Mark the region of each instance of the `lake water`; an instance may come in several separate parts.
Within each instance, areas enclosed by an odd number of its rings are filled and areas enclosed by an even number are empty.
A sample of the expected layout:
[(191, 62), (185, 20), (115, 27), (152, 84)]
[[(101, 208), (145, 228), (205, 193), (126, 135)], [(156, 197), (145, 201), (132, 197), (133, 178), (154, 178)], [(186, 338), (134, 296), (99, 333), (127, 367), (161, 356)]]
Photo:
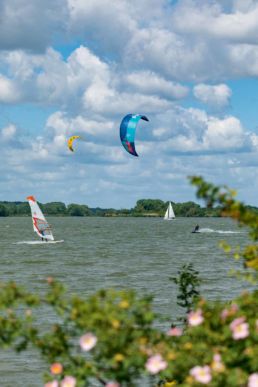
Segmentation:
[[(247, 230), (238, 228), (230, 219), (218, 218), (178, 218), (173, 221), (165, 221), (155, 218), (99, 218), (95, 217), (83, 218), (70, 217), (62, 218), (49, 218), (56, 240), (64, 240), (64, 242), (55, 244), (43, 243), (30, 243), (39, 239), (32, 231), (31, 217), (22, 218), (0, 218), (0, 247), (1, 251), (0, 266), (0, 281), (13, 280), (33, 291), (42, 292), (47, 288), (45, 280), (48, 276), (52, 276), (64, 283), (70, 292), (86, 296), (101, 288), (129, 288), (134, 289), (141, 294), (150, 293), (154, 296), (154, 306), (157, 311), (173, 319), (181, 313), (176, 304), (177, 289), (175, 284), (169, 280), (169, 276), (175, 276), (183, 264), (192, 262), (203, 280), (201, 291), (207, 299), (231, 299), (249, 286), (227, 275), (230, 269), (242, 266), (228, 258), (218, 247), (219, 241), (224, 240), (234, 246), (246, 244)], [(44, 371), (44, 366), (37, 355), (27, 351), (18, 356), (11, 351), (0, 350), (0, 387), (39, 387), (43, 385), (41, 376)], [(194, 234), (190, 233), (198, 222), (202, 233)]]

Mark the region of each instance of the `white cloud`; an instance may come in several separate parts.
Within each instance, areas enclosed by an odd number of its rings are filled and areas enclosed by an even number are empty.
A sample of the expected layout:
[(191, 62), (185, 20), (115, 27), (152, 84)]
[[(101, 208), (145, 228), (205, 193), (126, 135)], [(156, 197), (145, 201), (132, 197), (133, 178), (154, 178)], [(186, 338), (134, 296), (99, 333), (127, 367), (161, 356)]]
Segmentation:
[[(139, 85), (139, 91), (128, 88), (128, 92), (123, 90), (124, 77), (116, 73), (116, 69), (93, 54), (88, 48), (80, 46), (64, 61), (60, 54), (52, 49), (47, 50), (46, 55), (33, 55), (17, 52), (8, 55), (5, 59), (15, 80), (14, 85), (23, 90), (23, 101), (33, 100), (47, 105), (58, 104), (64, 109), (75, 112), (79, 109), (98, 114), (125, 114), (129, 111), (136, 112), (158, 112), (170, 106), (172, 98), (180, 98), (187, 94), (187, 88), (178, 84), (166, 81), (160, 77), (154, 75), (151, 85), (144, 88), (143, 85)], [(136, 79), (130, 73), (126, 76), (132, 81)], [(157, 93), (163, 89), (163, 93)]]
[(165, 99), (159, 98), (158, 96), (144, 95), (137, 93), (127, 93), (123, 92), (119, 93), (116, 90), (108, 88), (104, 83), (95, 83), (85, 92), (83, 100), (85, 108), (90, 108), (92, 111), (104, 114), (121, 114), (121, 117), (129, 112), (136, 113), (155, 113), (160, 112), (166, 109), (170, 106), (170, 102)]
[(12, 139), (16, 134), (16, 128), (13, 124), (7, 126), (2, 129), (1, 134), (2, 140), (7, 141)]
[(110, 80), (110, 71), (109, 66), (95, 55), (86, 47), (81, 46), (74, 50), (67, 60), (64, 60), (58, 51), (49, 48), (44, 55), (39, 55), (31, 54), (20, 51), (14, 51), (6, 55), (4, 54), (0, 55), (0, 59), (5, 65), (6, 70), (13, 76), (13, 83), (3, 77), (3, 83), (5, 80), (6, 85), (5, 89), (15, 87), (23, 90), (23, 101), (29, 101), (40, 102), (46, 105), (54, 104), (58, 103), (62, 106), (70, 107), (80, 104), (83, 93), (94, 83), (102, 81), (108, 84)]
[[(150, 23), (133, 31), (130, 39), (124, 50), (124, 65), (135, 67), (144, 66), (170, 79), (181, 81), (190, 81), (201, 82), (209, 80), (223, 80), (227, 77), (247, 76), (257, 74), (257, 38), (258, 26), (256, 22), (258, 13), (258, 5), (253, 6), (248, 12), (242, 12), (231, 7), (225, 13), (219, 2), (205, 2), (197, 0), (186, 1), (182, 0), (173, 7), (163, 12), (162, 24)], [(248, 49), (241, 50), (243, 45), (247, 45)]]
[(185, 33), (197, 34), (203, 36), (205, 34), (217, 38), (223, 38), (226, 44), (226, 41), (231, 42), (245, 43), (250, 42), (255, 43), (258, 30), (257, 20), (258, 14), (258, 6), (257, 4), (251, 8), (247, 7), (241, 9), (237, 7), (231, 12), (224, 12), (219, 2), (206, 3), (198, 1), (181, 1), (177, 7), (177, 11), (173, 16), (173, 20), (177, 31), (182, 31)]
[(84, 117), (80, 115), (74, 117), (70, 117), (62, 111), (58, 111), (49, 116), (46, 125), (49, 134), (49, 130), (52, 136), (63, 136), (67, 139), (69, 137), (73, 135), (81, 135), (86, 141), (91, 140), (95, 142), (106, 142), (106, 137), (113, 140), (112, 132), (118, 131), (113, 121), (106, 119), (99, 118), (99, 120), (93, 120), (88, 117)]
[(170, 99), (180, 99), (186, 97), (188, 93), (188, 88), (179, 84), (174, 82), (168, 81), (154, 73), (149, 71), (141, 71), (137, 72), (131, 73), (125, 77), (126, 81), (136, 89), (143, 93), (151, 94), (155, 94)]
[(68, 137), (70, 126), (69, 120), (66, 119), (65, 114), (65, 113), (59, 111), (54, 113), (49, 116), (47, 121), (46, 126), (50, 128), (53, 128), (55, 132), (63, 135), (67, 135)]
[(194, 92), (194, 96), (202, 102), (211, 106), (211, 107), (218, 108), (226, 107), (229, 104), (232, 93), (231, 89), (225, 84), (211, 85), (203, 84), (199, 84), (194, 87), (193, 92)]
[(227, 117), (221, 120), (216, 118), (211, 118), (208, 122), (207, 130), (204, 135), (203, 142), (205, 148), (213, 150), (234, 149), (243, 149), (246, 145), (246, 135), (240, 121), (234, 117)]
[(86, 47), (80, 46), (68, 58), (65, 62), (56, 51), (49, 50), (48, 55), (42, 59), (42, 70), (39, 75), (35, 74), (37, 84), (41, 99), (48, 97), (48, 100), (52, 101), (53, 103), (58, 102), (66, 106), (80, 103), (80, 99), (87, 88), (89, 88), (93, 83), (101, 81), (108, 82), (110, 77), (108, 65), (103, 62)]
[(208, 114), (202, 110), (189, 108), (189, 109), (176, 108), (168, 113), (162, 127), (154, 128), (153, 134), (156, 139), (161, 142), (162, 149), (170, 154), (176, 151), (178, 153), (187, 153), (187, 152), (203, 154), (207, 153), (222, 153), (232, 151), (237, 152), (245, 150), (251, 152), (252, 137), (253, 136), (244, 129), (239, 119), (233, 116), (227, 116), (223, 118), (219, 118)]
[(1, 22), (0, 25), (0, 49), (5, 50), (23, 49), (38, 52), (43, 51), (52, 40), (53, 42), (53, 33), (60, 34), (62, 29), (64, 26), (64, 21), (67, 17), (67, 10), (65, 2), (62, 0), (44, 0), (44, 3), (40, 0), (26, 1), (28, 0), (1, 0), (0, 5)]
[(257, 1), (255, 0), (245, 0), (244, 2), (241, 0), (231, 0), (232, 2), (232, 7), (233, 11), (248, 12), (251, 10), (255, 9), (257, 5)]
[[(131, 19), (129, 12), (130, 3), (124, 0), (115, 0), (111, 3), (107, 0), (89, 0), (86, 2), (83, 0), (68, 0), (67, 3), (70, 14), (72, 27), (82, 31), (91, 32), (93, 36), (98, 35), (99, 33), (103, 34), (103, 29), (105, 29), (107, 34), (107, 40), (111, 40), (110, 38), (115, 36), (116, 32), (120, 35), (124, 33), (124, 31), (129, 29), (134, 23), (134, 19)], [(110, 28), (111, 22), (113, 25), (113, 29)], [(110, 23), (105, 23), (110, 20)]]
[[(251, 3), (244, 10), (232, 3), (227, 14), (217, 2), (205, 3), (195, 0), (178, 2), (174, 7), (169, 7), (166, 3), (152, 0), (150, 9), (146, 10), (146, 1), (129, 3), (125, 0), (110, 2), (106, 0), (85, 1), (79, 0), (68, 0), (68, 8), (63, 12), (68, 12), (67, 22), (62, 21), (67, 31), (68, 36), (74, 34), (74, 28), (83, 29), (83, 37), (85, 45), (75, 50), (66, 61), (53, 49), (48, 50), (45, 55), (29, 55), (20, 50), (13, 51), (1, 58), (6, 64), (13, 77), (28, 100), (41, 99), (50, 103), (60, 103), (63, 107), (70, 104), (73, 97), (78, 104), (78, 96), (87, 93), (96, 97), (95, 89), (100, 88), (102, 94), (116, 97), (114, 90), (125, 85), (124, 81), (141, 94), (155, 95), (167, 99), (179, 99), (187, 96), (187, 88), (176, 81), (181, 82), (192, 81), (199, 82), (222, 79), (228, 76), (245, 76), (258, 74), (258, 46), (256, 40), (256, 23), (249, 25), (251, 20), (256, 20), (258, 5)], [(235, 36), (235, 40), (226, 38), (227, 25), (229, 25), (230, 34)], [(104, 49), (104, 45), (114, 45), (114, 50)], [(142, 13), (145, 9), (147, 16), (143, 22)], [(101, 101), (95, 104), (102, 106)], [(119, 14), (119, 19), (113, 16)], [(244, 28), (239, 28), (239, 22)], [(84, 47), (88, 44), (91, 49)], [(239, 38), (237, 34), (243, 34)]]
[[(198, 0), (181, 0), (172, 6), (165, 1), (149, 0), (115, 0), (111, 2), (107, 0), (66, 0), (47, 0), (43, 3), (39, 0), (29, 3), (24, 0), (1, 1), (1, 13), (3, 22), (0, 27), (0, 49), (16, 50), (43, 51), (57, 38), (70, 41), (74, 39), (81, 41), (102, 59), (108, 58), (109, 63), (116, 61), (122, 71), (133, 74), (156, 72), (152, 76), (152, 88), (160, 89), (159, 81), (164, 78), (169, 82), (189, 80), (199, 82), (222, 79), (232, 74), (233, 76), (253, 74), (258, 62), (257, 58), (258, 6), (257, 2), (249, 0), (244, 1), (205, 2)], [(45, 79), (43, 73), (41, 83), (51, 85), (47, 82), (58, 82), (62, 74), (62, 70), (60, 76), (52, 79)], [(163, 92), (173, 98), (172, 85), (168, 83)], [(20, 62), (22, 71), (26, 73), (26, 67)], [(134, 79), (133, 82), (138, 88), (139, 80)], [(47, 72), (53, 70), (49, 62)], [(249, 46), (241, 51), (242, 44)], [(174, 94), (180, 94), (185, 92), (177, 90)], [(72, 83), (77, 81), (73, 74)]]
[(11, 80), (5, 77), (0, 74), (0, 102), (5, 103), (14, 103), (18, 101), (20, 96), (20, 94), (14, 82)]
[(253, 146), (256, 151), (258, 150), (258, 135), (254, 133), (253, 132), (250, 136), (251, 142)]
[(113, 58), (122, 58), (133, 35), (138, 32), (142, 25), (157, 24), (162, 23), (164, 17), (164, 13), (167, 2), (164, 0), (115, 0), (111, 1), (107, 0), (67, 0), (69, 16), (69, 30), (83, 38), (83, 40), (88, 42), (89, 46), (95, 49), (100, 55), (109, 55)]

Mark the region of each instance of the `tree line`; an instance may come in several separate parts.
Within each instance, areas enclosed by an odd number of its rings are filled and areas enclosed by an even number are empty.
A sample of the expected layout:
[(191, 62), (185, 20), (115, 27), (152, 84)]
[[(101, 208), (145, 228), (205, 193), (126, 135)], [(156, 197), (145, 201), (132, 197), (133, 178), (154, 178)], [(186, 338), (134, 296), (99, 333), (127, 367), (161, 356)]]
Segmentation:
[[(62, 202), (39, 203), (42, 210), (45, 215), (62, 216), (105, 216), (110, 217), (123, 216), (142, 217), (140, 216), (159, 217), (163, 216), (168, 206), (168, 202), (165, 202), (159, 199), (142, 199), (137, 201), (136, 205), (130, 209), (118, 209), (108, 208), (104, 209), (99, 207), (95, 208), (91, 208), (86, 205), (73, 203), (66, 205)], [(183, 217), (201, 217), (220, 216), (220, 207), (214, 208), (202, 207), (198, 204), (189, 200), (188, 202), (178, 203), (171, 202), (176, 216)], [(0, 217), (13, 216), (30, 216), (30, 208), (28, 202), (18, 202), (0, 201)], [(252, 207), (253, 210), (258, 212), (258, 208)]]

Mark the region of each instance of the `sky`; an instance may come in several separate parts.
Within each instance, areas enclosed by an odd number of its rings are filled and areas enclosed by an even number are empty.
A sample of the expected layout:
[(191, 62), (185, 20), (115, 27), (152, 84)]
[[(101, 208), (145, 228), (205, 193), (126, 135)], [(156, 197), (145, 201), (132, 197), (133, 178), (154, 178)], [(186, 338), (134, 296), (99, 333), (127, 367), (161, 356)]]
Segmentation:
[[(27, 195), (33, 195), (41, 202), (57, 201), (86, 204), (91, 207), (132, 208), (138, 199), (149, 198), (181, 202), (195, 199), (195, 189), (189, 185), (188, 176), (199, 175), (216, 184), (225, 184), (238, 191), (238, 199), (258, 207), (258, 0), (250, 0), (43, 0), (0, 0), (0, 200), (24, 201)], [(119, 128), (122, 118), (129, 113), (147, 115), (149, 122), (140, 121), (136, 133), (136, 149), (139, 157), (132, 156), (120, 145)], [(72, 135), (81, 135), (84, 141), (76, 140), (73, 153), (67, 149), (67, 139)]]

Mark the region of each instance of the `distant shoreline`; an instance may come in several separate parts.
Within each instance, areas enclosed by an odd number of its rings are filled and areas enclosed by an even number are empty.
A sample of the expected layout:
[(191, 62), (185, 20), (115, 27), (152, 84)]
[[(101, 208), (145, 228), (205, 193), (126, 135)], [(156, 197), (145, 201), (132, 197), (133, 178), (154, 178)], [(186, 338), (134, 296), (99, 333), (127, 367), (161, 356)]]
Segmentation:
[[(78, 215), (71, 215), (67, 214), (59, 215), (49, 214), (45, 213), (44, 215), (49, 218), (66, 218), (75, 217), (100, 218), (104, 218), (102, 217), (109, 218), (156, 218), (163, 219), (164, 217), (165, 216), (157, 215), (140, 214), (134, 215), (123, 215), (125, 214), (117, 215), (82, 215), (84, 216)], [(217, 215), (212, 215), (200, 216), (194, 215), (196, 216), (176, 216), (175, 219), (184, 218), (216, 218), (221, 217), (223, 216)], [(0, 214), (0, 218), (29, 218), (32, 216), (29, 214), (26, 214), (22, 215), (15, 215), (1, 216)], [(170, 221), (168, 222), (172, 221), (174, 220), (168, 220)]]
[[(52, 202), (43, 204), (38, 203), (41, 208), (43, 213), (47, 216), (55, 216), (66, 217), (70, 216), (85, 217), (92, 217), (96, 216), (101, 217), (156, 217), (163, 218), (165, 214), (169, 202), (165, 202), (159, 199), (139, 199), (133, 208), (129, 209), (99, 208), (101, 207), (91, 208), (84, 204), (77, 204), (73, 203), (66, 205), (62, 202)], [(192, 201), (180, 203), (174, 203), (172, 200), (172, 204), (176, 217), (221, 217), (221, 208), (217, 207), (213, 208), (202, 207), (198, 204)], [(12, 216), (16, 217), (27, 216), (32, 216), (28, 202), (16, 202), (0, 201), (0, 217), (5, 217)], [(258, 207), (247, 206), (247, 207), (257, 213), (258, 213)]]

